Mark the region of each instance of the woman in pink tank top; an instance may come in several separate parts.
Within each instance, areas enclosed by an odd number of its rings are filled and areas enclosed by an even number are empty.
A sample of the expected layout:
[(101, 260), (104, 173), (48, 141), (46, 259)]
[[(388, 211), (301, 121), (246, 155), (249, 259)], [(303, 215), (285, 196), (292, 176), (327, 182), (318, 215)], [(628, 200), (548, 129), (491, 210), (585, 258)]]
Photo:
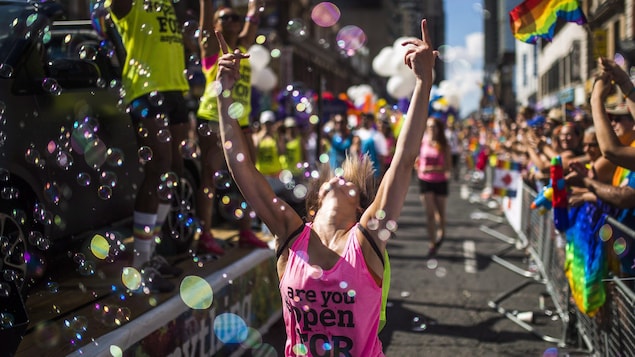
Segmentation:
[[(416, 82), (410, 105), (399, 136), (393, 161), (380, 183), (376, 184), (369, 158), (348, 157), (336, 175), (325, 165), (306, 195), (307, 217), (303, 220), (291, 206), (276, 196), (265, 179), (256, 169), (248, 153), (247, 143), (236, 120), (232, 119), (228, 110), (232, 103), (231, 96), (218, 96), (222, 145), (228, 166), (245, 199), (276, 237), (277, 265), (287, 338), (284, 356), (357, 356), (362, 357), (383, 356), (382, 346), (377, 334), (380, 315), (386, 241), (394, 234), (407, 192), (413, 166), (426, 125), (427, 114), (434, 62), (439, 52), (432, 50), (426, 20), (421, 21), (422, 39), (409, 39), (402, 44), (407, 47), (403, 62), (413, 71)], [(221, 34), (216, 33), (224, 54), (220, 57), (218, 78), (224, 90), (231, 89), (236, 81), (240, 62), (248, 56), (239, 52), (229, 53)]]
[(444, 240), (445, 234), (447, 197), (449, 193), (449, 180), (451, 169), (451, 153), (445, 133), (445, 124), (440, 120), (432, 117), (427, 119), (427, 128), (422, 141), (416, 166), (420, 189), (420, 199), (425, 208), (427, 219), (426, 223), (429, 242), (428, 258), (434, 256)]

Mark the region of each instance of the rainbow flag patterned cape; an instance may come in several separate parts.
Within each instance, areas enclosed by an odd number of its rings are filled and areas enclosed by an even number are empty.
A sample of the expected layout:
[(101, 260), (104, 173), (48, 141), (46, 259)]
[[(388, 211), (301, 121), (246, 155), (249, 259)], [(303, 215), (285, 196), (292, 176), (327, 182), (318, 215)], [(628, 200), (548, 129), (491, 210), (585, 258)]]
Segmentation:
[(581, 206), (571, 208), (569, 214), (572, 225), (566, 232), (567, 243), (565, 253), (565, 265), (564, 270), (570, 286), (572, 296), (579, 310), (589, 316), (593, 317), (606, 301), (606, 293), (603, 280), (606, 276), (608, 267), (604, 244), (597, 234), (602, 215), (601, 211), (595, 204), (587, 202)]
[(560, 18), (568, 22), (574, 22), (580, 25), (586, 24), (587, 20), (577, 0), (526, 0), (510, 11), (509, 15), (512, 33), (518, 40), (528, 43), (536, 43), (539, 37), (551, 42), (553, 37), (557, 19)]

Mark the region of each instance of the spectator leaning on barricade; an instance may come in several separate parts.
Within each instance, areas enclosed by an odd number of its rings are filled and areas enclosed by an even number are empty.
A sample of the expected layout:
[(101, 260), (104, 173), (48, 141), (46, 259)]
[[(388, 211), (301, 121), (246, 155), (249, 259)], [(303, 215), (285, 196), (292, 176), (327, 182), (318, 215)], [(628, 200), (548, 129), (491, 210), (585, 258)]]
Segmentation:
[[(603, 155), (617, 165), (630, 170), (635, 170), (635, 137), (622, 132), (633, 124), (633, 113), (635, 113), (635, 87), (632, 83), (628, 74), (612, 61), (608, 59), (602, 58), (598, 60), (599, 67), (604, 75), (599, 78), (600, 82), (604, 87), (602, 93), (596, 93), (595, 85), (599, 83), (596, 81), (593, 92), (596, 96), (591, 98), (594, 125), (596, 129), (599, 144)], [(617, 85), (624, 94), (625, 106), (618, 107), (614, 108), (613, 113), (605, 110), (603, 101), (608, 95), (612, 87), (608, 84), (611, 80)]]
[[(615, 171), (612, 183), (604, 183), (594, 178), (594, 172), (586, 169), (581, 163), (571, 163), (572, 170), (567, 176), (567, 183), (572, 186), (569, 202), (572, 207), (578, 206), (585, 202), (594, 202), (604, 213), (613, 217), (630, 228), (635, 228), (635, 173), (623, 167), (618, 167)], [(603, 150), (608, 140), (618, 141), (611, 143), (616, 146), (625, 146), (631, 144), (635, 138), (634, 122), (626, 106), (622, 104), (611, 108), (605, 108), (604, 104), (608, 96), (613, 90), (610, 72), (601, 72), (594, 85), (591, 98), (591, 102), (594, 124), (596, 128), (603, 128), (600, 130), (596, 129), (598, 143), (603, 155), (607, 156)], [(609, 266), (614, 273), (620, 275), (633, 275), (635, 272), (632, 265), (635, 252), (632, 248), (618, 257), (612, 249), (608, 249)], [(617, 261), (622, 264), (617, 269)], [(632, 240), (627, 245), (632, 245)]]
[(582, 144), (583, 149), (589, 160), (585, 166), (588, 171), (586, 175), (603, 183), (611, 183), (616, 166), (602, 155), (599, 145), (595, 128), (594, 126), (589, 126), (584, 133)]
[(589, 160), (584, 152), (581, 144), (582, 140), (582, 135), (581, 128), (576, 123), (569, 121), (563, 123), (552, 130), (544, 127), (552, 124), (556, 115), (551, 113), (552, 119), (547, 119), (543, 125), (543, 134), (549, 133), (558, 135), (553, 137), (550, 145), (548, 142), (546, 136), (539, 136), (539, 131), (534, 127), (529, 127), (525, 134), (525, 144), (530, 161), (535, 166), (537, 171), (534, 175), (536, 181), (543, 181), (548, 178), (549, 168), (554, 157), (559, 156), (562, 160), (563, 170), (567, 171), (569, 163), (573, 160), (585, 162)]

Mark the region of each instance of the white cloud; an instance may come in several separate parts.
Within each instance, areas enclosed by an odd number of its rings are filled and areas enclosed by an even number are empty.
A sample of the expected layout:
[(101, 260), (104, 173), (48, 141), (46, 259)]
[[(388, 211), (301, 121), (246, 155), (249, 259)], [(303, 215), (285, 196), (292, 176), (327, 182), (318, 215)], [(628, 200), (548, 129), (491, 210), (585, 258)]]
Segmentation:
[(446, 82), (439, 87), (450, 93), (442, 93), (445, 95), (458, 96), (460, 104), (460, 116), (463, 117), (478, 109), (481, 96), (481, 86), (483, 75), (483, 32), (466, 34), (465, 41), (465, 46), (456, 46), (451, 49), (451, 56), (447, 56), (446, 69)]

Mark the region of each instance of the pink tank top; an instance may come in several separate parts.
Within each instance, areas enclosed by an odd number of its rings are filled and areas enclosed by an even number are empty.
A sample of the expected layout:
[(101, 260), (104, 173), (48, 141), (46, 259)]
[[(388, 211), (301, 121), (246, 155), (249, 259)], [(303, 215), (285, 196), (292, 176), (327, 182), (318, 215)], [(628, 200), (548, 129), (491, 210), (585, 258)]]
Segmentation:
[(431, 182), (443, 182), (447, 181), (445, 171), (425, 172), (426, 166), (438, 166), (445, 167), (445, 156), (438, 146), (430, 144), (428, 138), (424, 136), (420, 149), (418, 171), (418, 178), (424, 181)]
[(285, 356), (342, 356), (365, 357), (384, 356), (381, 342), (377, 335), (381, 302), (381, 289), (374, 280), (366, 265), (361, 248), (355, 234), (356, 226), (351, 230), (344, 253), (337, 263), (329, 270), (310, 265), (307, 250), (312, 225), (308, 224), (290, 249), (289, 258), (280, 285), (287, 338), (285, 349)]

